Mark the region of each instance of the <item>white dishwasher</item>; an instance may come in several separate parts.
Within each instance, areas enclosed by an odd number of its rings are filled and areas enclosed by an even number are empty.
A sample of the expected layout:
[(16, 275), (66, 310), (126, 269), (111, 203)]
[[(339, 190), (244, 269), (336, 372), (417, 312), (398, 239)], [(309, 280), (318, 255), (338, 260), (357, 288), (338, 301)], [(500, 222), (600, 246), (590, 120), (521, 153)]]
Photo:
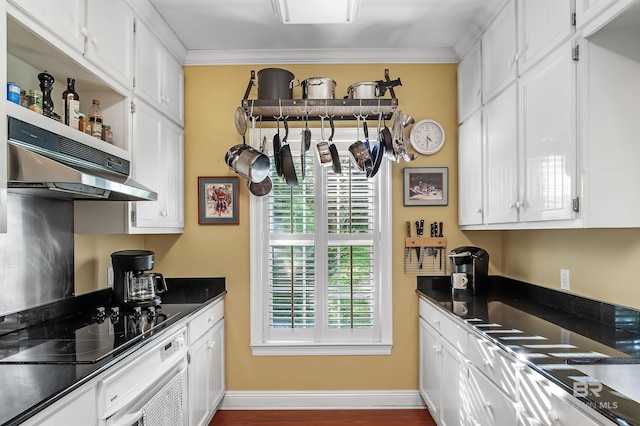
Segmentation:
[(186, 337), (186, 328), (183, 327), (149, 344), (148, 348), (144, 347), (135, 352), (124, 360), (124, 364), (106, 378), (97, 382), (97, 404), (98, 426), (132, 426), (136, 425), (153, 426), (178, 426), (187, 424), (186, 395), (187, 350)]

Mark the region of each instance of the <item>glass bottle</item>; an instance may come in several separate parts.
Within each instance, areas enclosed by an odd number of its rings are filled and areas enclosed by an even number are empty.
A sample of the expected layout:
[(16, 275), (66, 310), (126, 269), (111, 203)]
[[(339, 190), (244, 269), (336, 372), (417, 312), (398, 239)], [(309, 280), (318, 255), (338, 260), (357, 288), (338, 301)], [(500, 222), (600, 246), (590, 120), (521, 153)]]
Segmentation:
[(62, 96), (64, 104), (64, 124), (77, 129), (79, 128), (79, 96), (75, 90), (75, 79), (71, 78), (67, 78), (67, 89), (63, 92)]
[(91, 135), (101, 140), (102, 134), (102, 115), (100, 105), (100, 101), (96, 99), (92, 99), (92, 105), (89, 116), (89, 120), (91, 129)]

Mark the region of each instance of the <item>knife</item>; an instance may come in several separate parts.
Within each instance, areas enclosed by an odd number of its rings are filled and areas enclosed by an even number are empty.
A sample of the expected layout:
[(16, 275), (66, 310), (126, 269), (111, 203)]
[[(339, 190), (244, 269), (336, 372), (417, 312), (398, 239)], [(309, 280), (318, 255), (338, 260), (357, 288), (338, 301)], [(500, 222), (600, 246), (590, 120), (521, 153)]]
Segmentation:
[[(440, 254), (440, 270), (442, 270), (444, 253), (444, 248), (442, 247), (439, 248)], [(438, 238), (443, 238), (443, 222), (439, 222), (438, 231)]]
[[(413, 261), (412, 260), (412, 252), (410, 248), (411, 247), (405, 247), (405, 264), (408, 256), (409, 262)], [(406, 221), (406, 227), (407, 237), (411, 239), (411, 225), (410, 221)]]
[[(418, 235), (418, 237), (422, 237), (423, 236), (424, 226), (424, 219), (420, 219), (420, 221), (416, 223)], [(424, 246), (420, 246), (419, 249), (419, 254), (418, 259), (419, 265), (419, 269), (422, 269), (424, 253)]]

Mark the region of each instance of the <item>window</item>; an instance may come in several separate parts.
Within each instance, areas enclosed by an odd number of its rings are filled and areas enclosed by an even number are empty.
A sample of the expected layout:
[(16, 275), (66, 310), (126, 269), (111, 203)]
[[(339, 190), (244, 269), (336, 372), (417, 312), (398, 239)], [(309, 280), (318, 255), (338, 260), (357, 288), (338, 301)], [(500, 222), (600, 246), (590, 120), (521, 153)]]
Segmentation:
[[(313, 129), (312, 146), (305, 158), (305, 175), (301, 177), (300, 138), (289, 137), (299, 182), (299, 186), (289, 187), (282, 178), (273, 178), (273, 191), (265, 197), (251, 196), (251, 307), (252, 347), (254, 355), (389, 354), (391, 346), (391, 236), (390, 175), (388, 161), (384, 161), (379, 172), (372, 180), (352, 166), (347, 149), (358, 137), (356, 129), (337, 128), (333, 141), (341, 155), (342, 174), (337, 175), (331, 169), (318, 164), (315, 143), (321, 139), (320, 130)], [(261, 141), (265, 136), (253, 134)], [(268, 129), (271, 139), (275, 130)]]

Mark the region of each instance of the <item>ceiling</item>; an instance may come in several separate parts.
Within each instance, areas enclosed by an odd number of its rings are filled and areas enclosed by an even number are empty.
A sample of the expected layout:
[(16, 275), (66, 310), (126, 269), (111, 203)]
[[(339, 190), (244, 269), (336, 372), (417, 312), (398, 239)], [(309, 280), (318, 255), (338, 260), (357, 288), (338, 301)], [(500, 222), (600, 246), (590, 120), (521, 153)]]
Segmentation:
[(187, 49), (186, 64), (301, 63), (423, 63), (456, 62), (506, 0), (361, 0), (361, 9), (354, 22), (349, 24), (305, 25), (283, 25), (274, 13), (270, 0), (149, 0)]

